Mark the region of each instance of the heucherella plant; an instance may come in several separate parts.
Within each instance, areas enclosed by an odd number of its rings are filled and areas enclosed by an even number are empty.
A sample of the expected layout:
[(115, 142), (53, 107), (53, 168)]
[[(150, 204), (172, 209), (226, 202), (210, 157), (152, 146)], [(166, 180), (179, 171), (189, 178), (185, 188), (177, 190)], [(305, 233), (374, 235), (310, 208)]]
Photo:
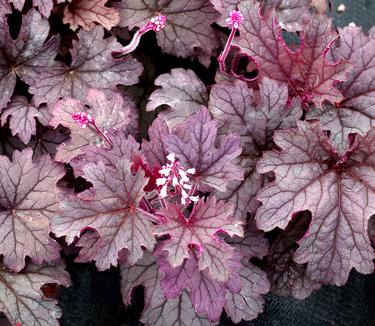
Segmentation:
[[(0, 0), (0, 278), (0, 324), (4, 315), (12, 325), (50, 326), (64, 324), (71, 293), (61, 288), (72, 286), (69, 274), (77, 264), (91, 264), (91, 269), (117, 271), (124, 305), (144, 301), (140, 322), (149, 326), (211, 325), (255, 319), (264, 309), (264, 296), (270, 292), (303, 300), (326, 284), (344, 286), (352, 269), (364, 274), (374, 273), (374, 264), (375, 164), (374, 94), (375, 42), (373, 31), (366, 33), (358, 27), (345, 27), (336, 32), (330, 19), (307, 0), (285, 1), (227, 0), (116, 1), (90, 0), (27, 1)], [(283, 30), (299, 36), (297, 44), (285, 40)], [(123, 324), (116, 312), (107, 323)]]

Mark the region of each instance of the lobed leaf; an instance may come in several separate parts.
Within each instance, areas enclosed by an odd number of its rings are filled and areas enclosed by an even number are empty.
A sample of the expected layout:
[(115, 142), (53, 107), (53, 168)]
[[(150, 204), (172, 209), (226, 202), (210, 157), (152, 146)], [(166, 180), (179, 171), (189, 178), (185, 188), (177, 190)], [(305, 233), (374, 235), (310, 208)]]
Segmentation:
[(341, 92), (333, 86), (339, 81), (346, 81), (347, 75), (351, 70), (352, 66), (349, 62), (340, 61), (333, 63), (327, 60), (326, 54), (333, 41), (337, 38), (337, 34), (331, 31), (331, 20), (322, 15), (314, 15), (304, 26), (300, 48), (294, 52), (288, 48), (281, 35), (281, 29), (277, 23), (277, 18), (274, 10), (266, 11), (265, 16), (260, 16), (258, 6), (252, 0), (242, 1), (238, 8), (246, 18), (240, 28), (240, 36), (235, 44), (254, 59), (260, 67), (261, 75), (289, 84), (289, 90), (293, 96), (298, 96), (308, 103), (313, 102), (319, 106), (325, 101), (338, 104), (343, 98)]
[(65, 7), (63, 21), (65, 24), (69, 24), (71, 29), (77, 30), (80, 25), (84, 30), (88, 31), (92, 29), (95, 25), (95, 23), (98, 23), (108, 30), (115, 26), (119, 23), (119, 13), (113, 8), (106, 7), (105, 5), (107, 1), (105, 0), (73, 0), (69, 5)]
[(332, 49), (330, 54), (334, 60), (338, 60), (342, 58), (353, 63), (354, 67), (352, 72), (350, 72), (348, 80), (339, 85), (338, 88), (343, 94), (345, 98), (337, 107), (326, 106), (321, 110), (316, 110), (308, 114), (310, 119), (318, 118), (322, 124), (323, 127), (331, 131), (333, 143), (337, 144), (339, 150), (343, 152), (348, 148), (348, 144), (347, 140), (350, 133), (358, 133), (364, 135), (374, 124), (375, 116), (373, 112), (375, 105), (375, 90), (374, 83), (375, 61), (374, 57), (375, 51), (375, 40), (363, 32), (360, 28), (354, 27), (346, 27), (339, 30), (340, 36), (340, 42), (338, 46)]
[[(102, 132), (106, 133), (112, 130), (119, 130), (123, 131), (129, 123), (129, 108), (124, 106), (124, 101), (120, 94), (114, 93), (112, 97), (108, 99), (102, 91), (92, 89), (87, 92), (87, 96), (84, 102), (71, 98), (61, 100), (55, 105), (52, 119), (49, 124), (55, 127), (62, 125), (71, 130), (71, 140), (58, 146), (58, 150), (55, 159), (62, 162), (69, 162), (76, 156), (85, 152), (85, 148), (92, 144), (99, 146), (107, 145), (104, 140), (93, 127), (82, 128), (73, 120), (72, 115), (78, 112), (85, 112), (91, 115), (97, 125)], [(85, 104), (89, 105), (90, 109), (86, 108)]]
[(137, 83), (143, 69), (141, 64), (131, 56), (118, 60), (113, 59), (111, 55), (112, 51), (120, 50), (121, 46), (114, 37), (104, 38), (104, 29), (100, 26), (95, 26), (90, 32), (82, 30), (78, 33), (78, 41), (73, 39), (73, 49), (71, 50), (72, 62), (69, 66), (62, 62), (56, 60), (53, 64), (53, 69), (42, 69), (38, 70), (38, 77), (33, 81), (32, 86), (28, 89), (30, 93), (34, 94), (34, 100), (37, 105), (47, 102), (53, 105), (57, 99), (64, 97), (68, 97), (84, 101), (90, 88), (94, 88), (106, 92), (107, 95), (112, 95), (116, 90), (116, 85), (120, 84), (125, 85), (131, 85)]
[(174, 153), (179, 159), (182, 165), (186, 168), (195, 168), (196, 171), (195, 178), (198, 182), (204, 184), (222, 191), (226, 190), (227, 183), (231, 180), (243, 180), (243, 174), (240, 168), (231, 162), (241, 153), (240, 142), (240, 138), (234, 134), (230, 134), (222, 139), (218, 147), (216, 138), (217, 134), (217, 128), (215, 120), (212, 120), (206, 107), (202, 109), (179, 125), (173, 131), (173, 133), (165, 137), (165, 142), (170, 153)]
[(358, 137), (355, 145), (343, 155), (339, 154), (331, 144), (326, 134), (321, 131), (319, 124), (315, 123), (299, 122), (297, 130), (278, 131), (275, 135), (275, 141), (281, 151), (267, 152), (262, 160), (258, 161), (258, 171), (262, 173), (274, 171), (276, 180), (259, 192), (258, 198), (263, 204), (259, 209), (256, 217), (258, 226), (265, 231), (278, 227), (284, 230), (293, 213), (309, 209), (313, 215), (308, 234), (300, 242), (300, 246), (293, 259), (300, 264), (307, 263), (307, 275), (313, 280), (340, 285), (345, 283), (352, 268), (356, 268), (359, 272), (367, 274), (372, 272), (374, 267), (372, 261), (374, 254), (367, 233), (368, 220), (375, 210), (374, 201), (374, 164), (371, 156), (375, 148), (374, 136), (375, 130), (371, 129), (363, 138)]
[(231, 236), (237, 235), (243, 237), (242, 223), (238, 220), (232, 219), (233, 206), (220, 201), (218, 203), (214, 197), (209, 197), (206, 202), (201, 199), (194, 207), (188, 218), (185, 217), (180, 207), (170, 204), (168, 208), (160, 210), (160, 214), (166, 218), (165, 222), (155, 226), (155, 234), (160, 236), (165, 235), (169, 235), (170, 239), (162, 245), (163, 250), (168, 251), (168, 260), (172, 267), (176, 267), (181, 265), (185, 258), (189, 258), (191, 250), (191, 246), (197, 247), (199, 251), (198, 266), (201, 271), (207, 267), (212, 278), (220, 281), (224, 281), (228, 280), (230, 272), (229, 260), (233, 257), (233, 249), (223, 241), (217, 237), (217, 232), (224, 232)]
[(57, 300), (46, 298), (41, 289), (43, 285), (52, 283), (56, 284), (60, 284), (66, 287), (70, 285), (70, 278), (68, 273), (64, 271), (65, 266), (61, 264), (56, 266), (40, 265), (42, 266), (30, 265), (21, 272), (15, 273), (2, 269), (0, 272), (0, 312), (4, 313), (10, 322), (14, 325), (19, 322), (23, 325), (38, 326), (59, 326), (57, 319), (61, 317), (62, 313), (61, 309), (57, 305)]
[(129, 162), (125, 157), (117, 162), (116, 169), (106, 167), (103, 162), (86, 164), (83, 170), (85, 179), (93, 184), (93, 188), (86, 191), (61, 203), (62, 213), (53, 219), (53, 231), (58, 236), (65, 236), (69, 245), (84, 230), (88, 228), (97, 230), (103, 242), (100, 252), (96, 253), (100, 259), (95, 262), (99, 270), (107, 269), (112, 265), (116, 266), (120, 252), (126, 249), (128, 263), (133, 264), (142, 257), (143, 253), (142, 247), (152, 250), (156, 241), (152, 233), (154, 228), (152, 222), (138, 206), (144, 194), (143, 189), (149, 180), (144, 177), (144, 171), (139, 171), (132, 176)]
[(155, 81), (155, 86), (161, 86), (161, 88), (155, 91), (150, 95), (146, 110), (151, 111), (162, 105), (168, 105), (170, 108), (160, 113), (159, 117), (166, 121), (169, 128), (173, 128), (176, 125), (182, 122), (189, 116), (195, 113), (200, 109), (202, 105), (206, 105), (208, 97), (206, 88), (204, 84), (192, 70), (188, 70), (181, 68), (176, 68), (171, 70), (172, 73), (160, 75)]
[(29, 256), (33, 262), (40, 264), (44, 261), (53, 261), (59, 257), (59, 245), (49, 237), (51, 220), (58, 211), (57, 189), (56, 183), (64, 174), (64, 169), (52, 161), (48, 156), (44, 156), (35, 162), (31, 161), (33, 153), (31, 149), (26, 149), (21, 152), (15, 151), (11, 162), (6, 156), (0, 156), (0, 226), (0, 252), (3, 256), (3, 261), (6, 266), (15, 271), (20, 271), (25, 265), (25, 257)]
[(176, 56), (187, 57), (197, 57), (204, 65), (208, 66), (210, 62), (209, 59), (213, 51), (218, 45), (218, 38), (214, 30), (210, 26), (216, 19), (218, 15), (209, 1), (201, 0), (173, 0), (169, 1), (161, 0), (147, 0), (140, 2), (136, 2), (128, 0), (115, 4), (120, 13), (120, 27), (128, 27), (131, 29), (144, 26), (158, 11), (167, 17), (167, 24), (164, 29), (157, 33), (157, 40), (163, 51)]

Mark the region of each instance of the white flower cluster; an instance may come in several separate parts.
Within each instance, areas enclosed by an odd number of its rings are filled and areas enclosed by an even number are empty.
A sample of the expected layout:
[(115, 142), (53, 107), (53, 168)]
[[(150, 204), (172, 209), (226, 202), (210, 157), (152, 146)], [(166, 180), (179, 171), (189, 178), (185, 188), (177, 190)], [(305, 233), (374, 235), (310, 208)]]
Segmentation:
[(161, 187), (160, 193), (160, 197), (163, 198), (167, 197), (167, 190), (168, 186), (172, 186), (181, 193), (181, 202), (184, 206), (188, 200), (195, 202), (199, 200), (199, 196), (193, 196), (186, 191), (191, 191), (192, 187), (188, 182), (190, 181), (188, 175), (188, 174), (193, 175), (197, 171), (193, 168), (188, 169), (185, 171), (181, 164), (175, 160), (175, 154), (170, 154), (166, 157), (170, 163), (168, 163), (159, 170), (159, 174), (163, 177), (156, 179), (156, 185)]

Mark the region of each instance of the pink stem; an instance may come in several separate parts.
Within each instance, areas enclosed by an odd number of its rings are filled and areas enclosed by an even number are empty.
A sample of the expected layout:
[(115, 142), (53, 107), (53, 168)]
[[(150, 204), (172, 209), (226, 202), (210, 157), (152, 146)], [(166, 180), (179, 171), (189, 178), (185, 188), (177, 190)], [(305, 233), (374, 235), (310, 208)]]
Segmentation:
[(98, 127), (94, 121), (89, 123), (92, 125), (93, 125), (98, 134), (100, 134), (105, 141), (107, 142), (110, 147), (109, 149), (112, 149), (113, 148), (113, 144), (112, 143), (104, 134)]
[(220, 54), (217, 60), (218, 60), (221, 72), (225, 72), (225, 65), (224, 63), (227, 56), (231, 47), (236, 31), (236, 28), (232, 27), (231, 32), (228, 38), (224, 48), (222, 52)]

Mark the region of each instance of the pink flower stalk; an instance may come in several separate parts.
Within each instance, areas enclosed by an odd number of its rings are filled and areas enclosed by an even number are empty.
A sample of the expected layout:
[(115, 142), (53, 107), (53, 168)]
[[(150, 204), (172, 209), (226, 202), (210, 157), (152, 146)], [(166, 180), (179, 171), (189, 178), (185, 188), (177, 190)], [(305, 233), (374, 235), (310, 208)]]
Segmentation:
[(94, 119), (90, 116), (92, 115), (82, 112), (76, 112), (78, 113), (73, 113), (71, 117), (81, 128), (85, 128), (90, 125), (92, 125), (97, 133), (107, 142), (111, 149), (113, 145), (111, 141), (105, 135), (96, 124)]
[(230, 28), (231, 26), (231, 32), (228, 38), (223, 51), (221, 53), (218, 58), (219, 65), (220, 67), (220, 71), (223, 72), (225, 71), (225, 67), (224, 63), (227, 56), (231, 47), (235, 34), (237, 30), (240, 26), (244, 19), (244, 17), (240, 11), (233, 10), (230, 14), (230, 15), (226, 20), (227, 23)]
[(135, 50), (139, 44), (142, 35), (151, 30), (157, 32), (159, 32), (165, 27), (167, 20), (166, 16), (160, 14), (152, 18), (142, 27), (135, 33), (132, 39), (129, 44), (119, 51), (114, 51), (112, 52), (112, 56), (117, 59), (121, 58), (127, 55)]
[[(181, 195), (181, 204), (185, 205), (191, 201), (196, 203), (200, 198), (197, 196), (193, 196), (192, 185), (188, 184), (189, 180), (188, 174), (195, 174), (196, 170), (192, 168), (185, 170), (179, 162), (175, 160), (174, 154), (170, 154), (166, 157), (170, 163), (168, 163), (159, 170), (159, 174), (163, 177), (156, 179), (156, 185), (160, 187), (161, 185), (160, 194), (159, 194), (161, 198), (166, 198), (167, 194), (168, 186), (173, 186)], [(188, 189), (189, 193), (186, 191)]]

